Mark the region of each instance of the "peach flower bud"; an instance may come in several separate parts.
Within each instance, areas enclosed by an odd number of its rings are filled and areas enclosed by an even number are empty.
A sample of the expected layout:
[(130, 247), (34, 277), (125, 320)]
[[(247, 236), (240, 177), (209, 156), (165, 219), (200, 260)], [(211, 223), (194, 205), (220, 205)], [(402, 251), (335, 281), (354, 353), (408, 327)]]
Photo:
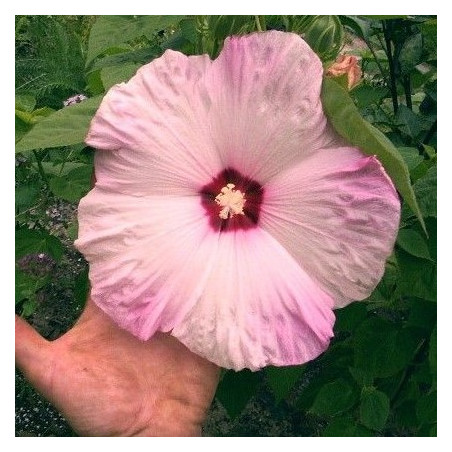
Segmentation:
[(357, 57), (353, 55), (340, 55), (336, 61), (327, 70), (326, 74), (335, 77), (347, 74), (348, 88), (350, 90), (360, 82), (362, 74), (358, 61)]

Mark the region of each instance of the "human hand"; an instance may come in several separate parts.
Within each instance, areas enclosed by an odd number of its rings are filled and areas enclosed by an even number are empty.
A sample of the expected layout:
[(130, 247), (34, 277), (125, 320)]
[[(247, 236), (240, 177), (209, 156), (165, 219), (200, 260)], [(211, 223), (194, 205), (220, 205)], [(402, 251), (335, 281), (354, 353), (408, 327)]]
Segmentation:
[(196, 436), (201, 434), (201, 427), (215, 392), (219, 377), (219, 368), (213, 364), (191, 352), (173, 337), (167, 334), (158, 333), (148, 341), (142, 342), (117, 326), (89, 299), (83, 313), (73, 328), (57, 340), (50, 342), (44, 339), (20, 317), (16, 317), (16, 363), (36, 389), (58, 409), (81, 436)]

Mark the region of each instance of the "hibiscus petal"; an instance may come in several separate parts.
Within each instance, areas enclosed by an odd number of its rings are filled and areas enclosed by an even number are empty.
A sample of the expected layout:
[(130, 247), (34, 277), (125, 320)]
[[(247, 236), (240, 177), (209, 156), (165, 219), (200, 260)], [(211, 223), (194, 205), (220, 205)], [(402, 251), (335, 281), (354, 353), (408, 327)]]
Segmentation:
[(333, 300), (315, 284), (286, 251), (265, 231), (259, 229), (242, 230), (220, 235), (214, 265), (203, 289), (202, 295), (190, 313), (173, 329), (172, 334), (194, 352), (223, 367), (238, 370), (247, 367), (254, 371), (267, 365), (290, 365), (303, 363), (316, 357), (327, 348), (332, 332), (334, 317), (332, 310)]
[(207, 271), (217, 245), (217, 236), (210, 228), (200, 201), (198, 197), (134, 197), (110, 192), (96, 188), (81, 200), (79, 207), (79, 237), (74, 244), (84, 254), (90, 265), (91, 296), (94, 302), (122, 327), (142, 339), (148, 339), (156, 330), (169, 331), (195, 304), (202, 286), (203, 276)]
[(181, 53), (168, 50), (161, 57), (142, 67), (130, 81), (115, 86), (106, 94), (92, 122), (85, 142), (96, 149), (115, 151), (99, 153), (96, 163), (97, 186), (119, 191), (123, 193), (137, 195), (172, 194), (179, 195), (199, 189), (223, 168), (212, 144), (207, 119), (211, 103), (202, 79), (211, 62), (207, 56), (186, 56)]
[(239, 169), (244, 174), (262, 184), (270, 177), (317, 149), (327, 147), (339, 139), (329, 127), (323, 112), (320, 96), (323, 69), (320, 59), (297, 34), (275, 31), (226, 38), (223, 49), (208, 71), (206, 82), (212, 98), (211, 117), (211, 126), (217, 149), (225, 166)]
[(297, 166), (286, 171), (269, 181), (265, 188), (260, 225), (281, 243), (313, 279), (336, 300), (336, 307), (344, 306), (354, 300), (361, 300), (369, 296), (383, 275), (386, 260), (392, 250), (396, 236), (400, 217), (400, 201), (391, 181), (376, 158), (364, 156), (359, 150), (351, 148), (339, 148), (319, 151)]

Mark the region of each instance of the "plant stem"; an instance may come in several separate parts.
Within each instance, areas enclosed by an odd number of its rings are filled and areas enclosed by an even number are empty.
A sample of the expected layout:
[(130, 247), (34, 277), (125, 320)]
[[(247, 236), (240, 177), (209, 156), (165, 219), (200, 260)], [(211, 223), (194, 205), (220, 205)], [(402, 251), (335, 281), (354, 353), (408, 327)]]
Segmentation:
[(411, 85), (409, 73), (403, 77), (403, 86), (405, 94), (406, 102), (406, 106), (411, 110), (412, 110), (412, 106), (411, 89)]
[(364, 39), (364, 41), (369, 49), (376, 63), (383, 78), (386, 79), (387, 77), (387, 76), (381, 64), (378, 59), (376, 54), (375, 51), (371, 45), (370, 41), (366, 39)]
[(261, 31), (266, 31), (266, 25), (265, 16), (258, 16), (256, 15), (255, 17), (256, 27), (258, 31), (263, 32)]
[(397, 89), (395, 71), (394, 61), (391, 46), (391, 40), (389, 31), (384, 21), (382, 21), (383, 30), (386, 46), (386, 52), (388, 60), (389, 67), (390, 73), (390, 87), (393, 106), (394, 114), (396, 114), (398, 110), (398, 106)]
[(402, 379), (397, 386), (391, 398), (391, 405), (396, 401), (405, 383), (409, 381), (410, 378), (414, 372), (416, 368), (415, 362), (426, 350), (429, 344), (425, 339), (422, 339), (417, 348), (412, 359), (410, 364), (404, 368)]
[(48, 186), (48, 180), (42, 165), (41, 160), (38, 155), (38, 153), (34, 150), (33, 149), (33, 153), (36, 159), (38, 168), (38, 171), (44, 183)]

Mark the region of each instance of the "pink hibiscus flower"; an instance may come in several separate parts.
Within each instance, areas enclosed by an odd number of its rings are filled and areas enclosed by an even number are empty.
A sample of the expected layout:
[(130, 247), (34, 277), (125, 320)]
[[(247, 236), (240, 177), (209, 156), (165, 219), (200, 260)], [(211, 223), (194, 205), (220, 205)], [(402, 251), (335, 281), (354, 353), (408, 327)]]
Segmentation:
[(79, 236), (76, 245), (90, 263), (91, 298), (119, 325), (145, 341), (157, 331), (169, 332), (194, 352), (225, 368), (257, 370), (267, 365), (301, 364), (318, 356), (329, 345), (334, 321), (333, 309), (367, 297), (383, 275), (385, 262), (393, 247), (400, 215), (398, 195), (378, 160), (346, 145), (327, 124), (320, 98), (323, 65), (315, 54), (297, 34), (271, 31), (226, 39), (222, 52), (214, 62), (207, 56), (188, 56), (168, 49), (163, 56), (142, 67), (128, 83), (117, 85), (108, 92), (92, 122), (85, 142), (96, 149), (95, 166), (97, 181), (93, 190), (79, 203)]

